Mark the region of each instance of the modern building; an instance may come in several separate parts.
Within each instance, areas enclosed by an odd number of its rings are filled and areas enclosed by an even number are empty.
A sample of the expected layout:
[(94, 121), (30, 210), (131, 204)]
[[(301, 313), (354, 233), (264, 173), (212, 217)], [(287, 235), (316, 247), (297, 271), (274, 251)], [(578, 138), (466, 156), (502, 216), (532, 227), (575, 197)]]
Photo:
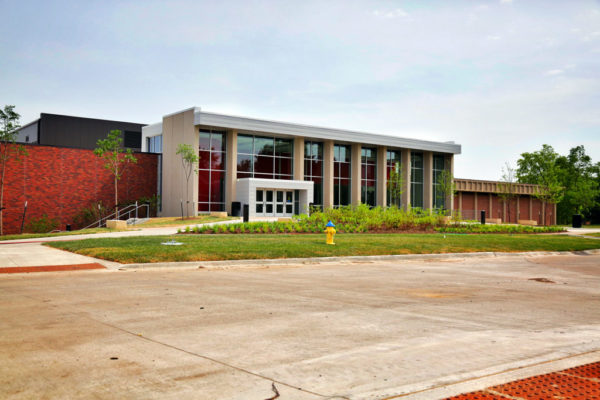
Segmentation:
[[(453, 209), (453, 197), (443, 195), (439, 185), (442, 171), (446, 170), (452, 173), (454, 155), (461, 153), (461, 146), (452, 142), (436, 142), (353, 131), (211, 113), (195, 107), (164, 116), (162, 122), (142, 127), (142, 151), (162, 153), (162, 216), (180, 215), (182, 202), (186, 201), (186, 180), (183, 173), (180, 156), (176, 154), (178, 144), (190, 144), (200, 157), (198, 177), (189, 183), (191, 196), (197, 212), (225, 211), (231, 214), (234, 201), (249, 205), (249, 217), (268, 216), (284, 217), (306, 211), (310, 206), (331, 207), (363, 203), (373, 206), (386, 206), (393, 201), (399, 205), (425, 208), (442, 207)], [(403, 189), (401, 199), (394, 199), (386, 188), (391, 171), (401, 168)]]
[(19, 143), (47, 145), (71, 148), (90, 149), (96, 148), (98, 139), (105, 139), (111, 130), (121, 130), (123, 134), (123, 146), (136, 151), (141, 150), (141, 134), (142, 128), (145, 124), (80, 117), (41, 113), (40, 118), (21, 127), (16, 140)]

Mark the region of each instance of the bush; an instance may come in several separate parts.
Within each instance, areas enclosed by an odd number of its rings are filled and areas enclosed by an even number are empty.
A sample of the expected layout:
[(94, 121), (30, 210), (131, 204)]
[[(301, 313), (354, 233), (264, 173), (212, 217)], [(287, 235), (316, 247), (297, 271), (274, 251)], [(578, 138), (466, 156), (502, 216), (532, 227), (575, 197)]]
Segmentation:
[(25, 231), (29, 233), (47, 233), (58, 229), (60, 223), (57, 218), (49, 218), (47, 214), (43, 214), (40, 218), (33, 218), (28, 221), (25, 227)]

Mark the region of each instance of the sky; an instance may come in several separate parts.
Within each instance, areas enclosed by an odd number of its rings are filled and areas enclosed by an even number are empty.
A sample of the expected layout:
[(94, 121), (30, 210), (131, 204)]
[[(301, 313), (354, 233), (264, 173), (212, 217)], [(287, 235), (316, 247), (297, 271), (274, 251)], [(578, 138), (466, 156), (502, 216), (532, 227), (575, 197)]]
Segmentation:
[(462, 145), (462, 153), (455, 158), (455, 176), (463, 178), (498, 180), (506, 163), (514, 168), (521, 153), (536, 151), (548, 143), (563, 155), (572, 147), (582, 144), (595, 162), (600, 161), (600, 0), (462, 0), (442, 1), (345, 0), (143, 1), (52, 1), (0, 1), (0, 106), (14, 104), (23, 124), (37, 119), (42, 112), (145, 123), (159, 122), (165, 114), (196, 106), (206, 111), (438, 141), (454, 141)]

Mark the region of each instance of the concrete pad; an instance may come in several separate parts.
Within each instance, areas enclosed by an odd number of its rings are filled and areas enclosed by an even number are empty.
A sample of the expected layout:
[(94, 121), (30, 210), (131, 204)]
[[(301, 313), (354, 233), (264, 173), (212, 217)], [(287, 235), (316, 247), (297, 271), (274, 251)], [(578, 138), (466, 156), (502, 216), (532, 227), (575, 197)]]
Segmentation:
[(564, 369), (563, 363), (585, 357), (596, 358), (600, 349), (600, 255), (563, 255), (397, 261), (388, 260), (220, 270), (139, 270), (72, 272), (0, 276), (0, 398), (75, 397), (265, 399), (273, 396), (272, 382), (284, 398), (332, 398), (379, 399), (399, 397), (435, 399), (490, 386), (484, 379), (512, 374), (508, 380), (520, 379), (519, 373), (541, 373)]
[(20, 243), (16, 244), (6, 243), (0, 244), (0, 267), (24, 267), (54, 265), (89, 264), (98, 262), (108, 268), (118, 268), (121, 264), (109, 261), (98, 259), (44, 246), (40, 243)]

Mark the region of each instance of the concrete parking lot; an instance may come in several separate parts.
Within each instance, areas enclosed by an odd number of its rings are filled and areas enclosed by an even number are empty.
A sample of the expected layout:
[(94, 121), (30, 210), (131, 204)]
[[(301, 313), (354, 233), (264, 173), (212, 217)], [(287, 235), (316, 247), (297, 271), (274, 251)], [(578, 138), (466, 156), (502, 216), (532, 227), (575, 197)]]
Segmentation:
[(564, 255), (529, 257), (517, 256), (413, 261), (343, 262), (336, 264), (306, 264), (269, 268), (114, 270), (0, 275), (0, 398), (257, 399), (391, 399), (436, 399), (532, 375), (600, 360), (600, 255)]

